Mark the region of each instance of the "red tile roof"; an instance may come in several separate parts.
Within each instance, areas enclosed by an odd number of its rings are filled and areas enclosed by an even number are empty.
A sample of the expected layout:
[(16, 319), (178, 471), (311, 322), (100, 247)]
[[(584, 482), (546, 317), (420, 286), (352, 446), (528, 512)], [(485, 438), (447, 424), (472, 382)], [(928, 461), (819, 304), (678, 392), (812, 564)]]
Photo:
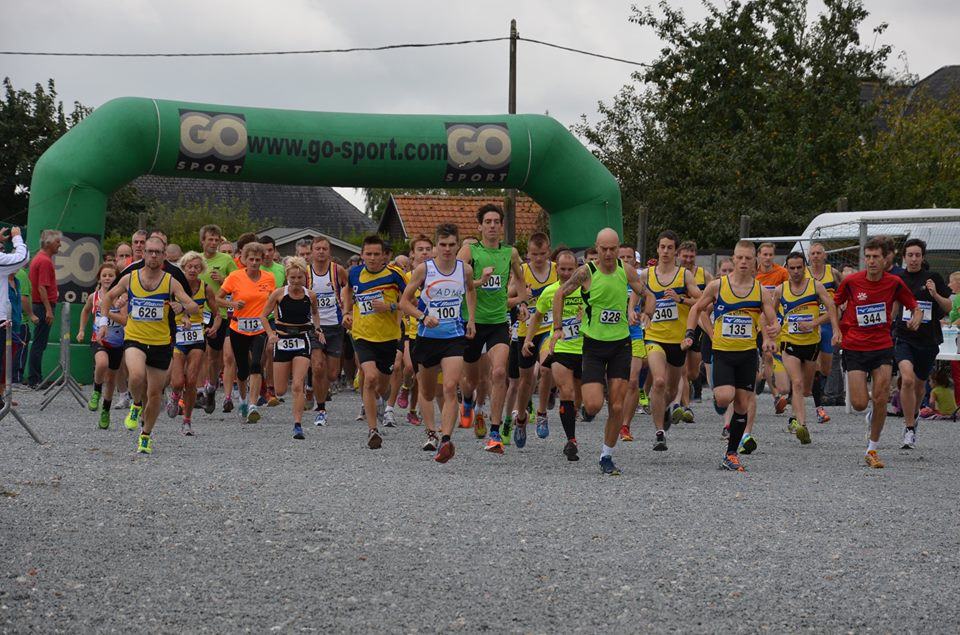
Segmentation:
[[(506, 203), (502, 197), (404, 195), (394, 195), (393, 197), (407, 237), (422, 233), (432, 237), (438, 223), (454, 223), (458, 225), (463, 236), (474, 236), (478, 234), (476, 216), (477, 209), (490, 202), (502, 206)], [(527, 196), (518, 196), (516, 207), (516, 236), (527, 237), (546, 226), (544, 209)], [(540, 222), (541, 215), (545, 219)]]

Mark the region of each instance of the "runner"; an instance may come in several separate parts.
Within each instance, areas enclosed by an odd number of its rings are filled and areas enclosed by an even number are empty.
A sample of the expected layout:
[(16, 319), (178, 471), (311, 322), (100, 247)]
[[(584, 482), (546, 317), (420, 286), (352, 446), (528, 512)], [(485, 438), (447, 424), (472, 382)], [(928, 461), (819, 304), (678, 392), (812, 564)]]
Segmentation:
[[(397, 406), (401, 408), (409, 408), (406, 419), (412, 425), (421, 425), (421, 420), (417, 413), (419, 391), (417, 383), (417, 375), (413, 357), (413, 350), (418, 336), (419, 322), (410, 315), (406, 315), (403, 320), (404, 334), (402, 341), (403, 348), (402, 357), (402, 373), (400, 391), (397, 398)], [(412, 239), (411, 246), (411, 272), (404, 274), (409, 285), (413, 269), (434, 257), (435, 251), (433, 240), (425, 235), (421, 234)], [(419, 298), (420, 290), (415, 288), (414, 293), (415, 299)]]
[[(720, 469), (742, 472), (746, 470), (739, 461), (738, 452), (747, 424), (749, 410), (753, 399), (758, 365), (758, 359), (755, 342), (761, 337), (763, 351), (772, 351), (775, 346), (773, 336), (777, 325), (772, 294), (755, 279), (756, 265), (756, 247), (749, 240), (739, 240), (735, 247), (733, 258), (735, 266), (734, 273), (714, 280), (707, 285), (703, 294), (690, 311), (686, 323), (686, 332), (681, 347), (685, 349), (691, 347), (700, 315), (713, 307), (714, 330), (712, 339), (714, 396), (718, 409), (727, 409), (732, 403), (733, 407), (726, 452), (720, 463)], [(759, 327), (761, 315), (765, 318), (767, 327), (761, 331)]]
[(343, 315), (340, 293), (347, 283), (347, 273), (345, 269), (331, 260), (331, 245), (327, 238), (320, 236), (313, 239), (309, 277), (309, 285), (316, 297), (319, 317), (318, 324), (324, 336), (323, 342), (309, 334), (311, 347), (311, 363), (314, 395), (317, 410), (314, 421), (315, 426), (323, 426), (327, 424), (326, 402), (329, 397), (331, 383), (339, 377), (344, 343)]
[[(713, 367), (713, 355), (712, 340), (714, 330), (712, 316), (709, 312), (701, 312), (700, 324), (705, 336), (701, 344), (701, 349), (705, 371), (705, 375), (712, 392), (714, 387), (712, 365)], [(720, 408), (714, 396), (713, 403), (715, 410), (723, 419), (723, 425), (721, 433), (722, 438), (728, 438), (730, 422), (733, 412), (732, 407)], [(732, 258), (724, 258), (718, 264), (717, 277), (722, 277), (734, 273), (735, 267)]]
[(181, 319), (186, 326), (190, 323), (190, 316), (200, 314), (200, 309), (176, 279), (162, 269), (165, 246), (161, 239), (150, 238), (145, 242), (143, 267), (122, 276), (111, 289), (100, 298), (100, 315), (97, 319), (98, 341), (106, 341), (110, 322), (108, 316), (117, 299), (125, 295), (129, 302), (129, 312), (124, 334), (124, 360), (128, 374), (128, 382), (134, 401), (127, 416), (126, 426), (131, 430), (141, 425), (137, 453), (152, 454), (153, 448), (152, 431), (161, 407), (162, 393), (172, 355), (171, 338), (167, 320), (171, 311), (170, 304), (171, 297), (177, 299), (185, 309)]
[[(224, 344), (229, 330), (230, 322), (226, 308), (218, 308), (214, 305), (210, 305), (207, 310), (215, 310), (220, 319), (216, 332), (207, 335), (207, 371), (203, 389), (198, 398), (196, 405), (203, 408), (207, 414), (212, 414), (216, 408), (216, 391), (224, 365)], [(223, 240), (221, 228), (212, 224), (203, 226), (199, 231), (205, 269), (199, 278), (216, 295), (227, 276), (238, 268), (231, 255), (217, 250)], [(226, 396), (230, 395), (233, 386), (224, 385)]]
[[(436, 230), (437, 256), (416, 265), (401, 299), (401, 309), (419, 324), (416, 342), (413, 348), (413, 363), (417, 370), (422, 414), (428, 440), (421, 448), (426, 451), (436, 450), (435, 461), (444, 463), (454, 456), (455, 448), (451, 438), (457, 423), (457, 392), (463, 368), (463, 353), (469, 340), (475, 336), (476, 295), (472, 267), (456, 257), (459, 241), (459, 231), (456, 225), (442, 224)], [(442, 383), (443, 399), (439, 443), (435, 428), (434, 400), (440, 371), (443, 375)], [(468, 318), (465, 326), (461, 316), (461, 308), (465, 300)]]
[[(700, 401), (702, 388), (700, 378), (702, 359), (701, 348), (705, 333), (699, 324), (696, 329), (693, 345), (687, 352), (686, 362), (681, 371), (681, 378), (679, 390), (683, 421), (692, 424), (695, 420), (695, 415), (690, 406), (691, 397)], [(708, 283), (714, 279), (712, 275), (696, 263), (697, 253), (696, 241), (688, 240), (681, 243), (678, 249), (678, 258), (680, 266), (693, 273), (695, 282), (698, 288), (702, 293)]]
[[(782, 362), (792, 389), (792, 413), (788, 430), (796, 435), (802, 444), (810, 443), (810, 433), (806, 424), (805, 397), (811, 395), (822, 336), (821, 325), (828, 321), (833, 328), (828, 331), (835, 334), (833, 344), (839, 346), (841, 340), (836, 310), (830, 294), (820, 282), (807, 276), (807, 270), (804, 255), (799, 252), (792, 252), (786, 258), (785, 262), (790, 278), (774, 291), (774, 303), (779, 306), (782, 317), (779, 346)], [(820, 306), (825, 307), (826, 311), (822, 312)]]
[[(276, 287), (272, 273), (261, 270), (264, 248), (259, 242), (249, 242), (242, 248), (241, 258), (244, 268), (231, 273), (223, 283), (216, 297), (219, 306), (231, 309), (229, 340), (233, 358), (235, 362), (240, 397), (239, 416), (244, 423), (256, 423), (261, 419), (256, 404), (262, 383), (262, 361), (266, 340), (266, 333), (260, 317), (267, 300)], [(224, 376), (225, 384), (228, 380), (228, 373), (225, 369)], [(224, 385), (227, 392), (233, 389), (228, 385)], [(232, 384), (232, 372), (230, 378)]]
[(206, 338), (216, 334), (222, 321), (219, 312), (215, 313), (216, 303), (214, 291), (198, 277), (205, 271), (205, 261), (200, 253), (190, 251), (181, 258), (178, 265), (184, 272), (190, 285), (187, 290), (201, 310), (198, 315), (191, 317), (189, 326), (179, 324), (174, 341), (175, 345), (171, 369), (171, 391), (165, 413), (172, 418), (176, 417), (182, 404), (183, 419), (181, 425), (181, 433), (187, 436), (193, 436), (192, 425), (192, 415), (196, 397), (197, 381), (201, 371), (206, 347)]
[[(311, 332), (321, 345), (325, 340), (318, 310), (318, 299), (313, 291), (305, 288), (309, 267), (303, 258), (291, 257), (282, 271), (287, 285), (276, 289), (269, 296), (260, 317), (266, 331), (269, 344), (272, 350), (274, 381), (278, 396), (284, 395), (291, 380), (292, 369), (293, 417), (294, 421), (293, 439), (303, 440), (302, 419), (304, 410), (306, 377), (310, 369), (311, 351)], [(276, 312), (275, 321), (271, 324), (268, 317)]]
[(480, 383), (480, 358), (484, 348), (491, 367), (491, 421), (486, 451), (499, 454), (503, 454), (503, 442), (500, 434), (507, 383), (510, 331), (508, 320), (508, 287), (512, 287), (520, 304), (519, 320), (524, 321), (529, 317), (525, 304), (527, 296), (521, 262), (516, 248), (501, 244), (503, 212), (499, 205), (486, 204), (477, 211), (478, 228), (482, 242), (463, 246), (456, 257), (472, 266), (477, 292), (477, 313), (468, 315), (477, 325), (477, 335), (468, 342), (464, 355), (465, 369), (461, 381), (462, 402), (460, 412), (461, 426), (468, 427), (472, 424), (475, 391)]
[(399, 271), (387, 266), (385, 243), (379, 236), (372, 235), (365, 238), (362, 245), (363, 265), (350, 269), (348, 284), (342, 291), (342, 299), (344, 315), (343, 326), (353, 332), (353, 345), (359, 360), (363, 377), (362, 397), (365, 416), (368, 424), (368, 437), (367, 444), (370, 449), (379, 449), (382, 445), (382, 438), (377, 428), (378, 417), (389, 394), (390, 382), (401, 332), (397, 316), (398, 301), (405, 287), (405, 280)]
[[(639, 411), (643, 411), (641, 400), (646, 373), (646, 348), (644, 342), (644, 329), (642, 323), (629, 325), (631, 341), (632, 357), (630, 375), (622, 411), (623, 415), (623, 422), (620, 428), (620, 441), (630, 442), (634, 440), (630, 428), (631, 422), (635, 414)], [(617, 253), (625, 267), (629, 265), (636, 270), (638, 266), (637, 254), (632, 246), (622, 242)], [(638, 302), (634, 310), (639, 314), (642, 310), (642, 304)], [(628, 304), (633, 291), (628, 286), (627, 290)], [(643, 279), (644, 272), (638, 271), (638, 275)]]
[[(766, 242), (759, 245), (758, 250), (758, 265), (755, 278), (771, 293), (789, 279), (789, 275), (786, 269), (774, 262), (775, 254), (775, 247), (773, 243)], [(763, 377), (757, 385), (757, 391), (762, 394), (764, 383), (770, 386), (775, 406), (775, 412), (780, 415), (785, 409), (788, 403), (786, 386), (777, 386), (774, 380), (774, 360), (773, 355), (777, 349), (767, 353), (762, 352), (762, 342), (758, 338), (757, 343), (758, 351), (761, 351), (763, 362), (761, 369)]]
[[(580, 267), (556, 291), (553, 302), (553, 322), (562, 324), (565, 299), (578, 291), (582, 293), (585, 306), (585, 318), (581, 330), (583, 335), (582, 386), (584, 409), (588, 416), (595, 416), (602, 408), (604, 401), (604, 380), (608, 391), (608, 417), (604, 430), (604, 440), (599, 464), (602, 474), (620, 475), (621, 471), (615, 465), (612, 458), (622, 420), (622, 409), (630, 372), (631, 358), (631, 344), (627, 316), (628, 302), (623, 290), (628, 284), (639, 298), (646, 291), (633, 268), (625, 268), (618, 258), (619, 237), (616, 231), (607, 227), (597, 234), (596, 244), (599, 260)], [(636, 314), (629, 314), (629, 321), (637, 322)]]
[[(678, 392), (681, 370), (686, 362), (686, 352), (680, 345), (684, 338), (684, 329), (690, 307), (701, 295), (693, 274), (688, 270), (676, 264), (676, 251), (679, 245), (679, 240), (675, 232), (666, 229), (657, 237), (658, 251), (657, 265), (648, 268), (645, 283), (651, 294), (644, 301), (645, 344), (652, 382), (651, 399), (652, 415), (656, 431), (653, 449), (658, 452), (667, 450), (665, 431), (682, 420), (683, 410), (677, 405), (670, 407)], [(640, 301), (640, 297), (631, 296), (631, 312)]]
[(518, 405), (518, 417), (514, 422), (513, 439), (518, 448), (524, 447), (526, 439), (527, 410), (526, 405), (532, 397), (536, 381), (536, 366), (540, 363), (540, 373), (536, 419), (536, 434), (541, 440), (549, 436), (549, 426), (547, 412), (552, 379), (549, 367), (543, 364), (547, 351), (543, 344), (549, 339), (552, 328), (552, 310), (536, 320), (537, 328), (531, 330), (530, 325), (537, 316), (536, 301), (545, 288), (557, 281), (556, 264), (549, 260), (550, 248), (549, 237), (540, 231), (529, 236), (527, 248), (527, 262), (522, 265), (523, 279), (529, 300), (528, 319), (519, 323), (518, 340), (519, 352), (517, 359), (519, 370), (519, 381), (516, 401)]
[[(818, 368), (813, 381), (813, 391), (818, 423), (826, 423), (831, 420), (823, 405), (823, 395), (827, 379), (831, 375), (834, 349), (833, 342), (833, 328), (829, 320), (820, 325), (820, 354), (818, 358)], [(826, 262), (826, 250), (822, 243), (813, 243), (810, 247), (810, 260), (808, 268), (808, 275), (822, 284), (832, 299), (839, 284), (842, 280), (843, 275)], [(820, 306), (821, 313), (825, 313), (825, 306)]]
[(124, 327), (127, 319), (127, 305), (126, 298), (120, 297), (110, 309), (106, 336), (102, 341), (97, 337), (99, 329), (97, 325), (101, 316), (100, 305), (101, 295), (105, 294), (113, 284), (119, 272), (115, 264), (103, 263), (97, 272), (98, 286), (94, 293), (89, 295), (81, 312), (77, 337), (78, 344), (83, 342), (89, 317), (94, 316), (94, 327), (91, 336), (91, 347), (94, 353), (94, 390), (87, 404), (89, 410), (95, 411), (100, 407), (102, 398), (102, 408), (98, 424), (101, 429), (108, 429), (110, 424), (110, 412), (115, 385), (116, 374), (122, 364), (123, 354)]
[[(868, 408), (867, 419), (870, 425), (865, 462), (870, 468), (883, 468), (884, 464), (877, 454), (878, 442), (885, 422), (894, 353), (890, 325), (893, 302), (899, 302), (913, 313), (906, 324), (908, 329), (917, 330), (923, 318), (923, 311), (917, 311), (917, 301), (901, 278), (884, 271), (884, 261), (889, 253), (889, 247), (882, 238), (872, 238), (864, 245), (864, 259), (866, 270), (846, 276), (839, 286), (834, 298), (836, 305), (847, 305), (840, 321), (843, 338), (843, 363), (847, 373), (848, 393), (851, 404), (857, 412)], [(872, 408), (867, 385), (868, 375), (872, 382)]]
[(903, 244), (905, 270), (898, 274), (917, 301), (922, 317), (920, 326), (914, 330), (907, 327), (913, 313), (908, 309), (903, 309), (900, 319), (896, 321), (894, 353), (900, 376), (900, 395), (905, 424), (901, 449), (914, 449), (916, 442), (916, 420), (927, 379), (933, 369), (943, 338), (940, 322), (951, 311), (950, 290), (939, 273), (929, 271), (925, 258), (927, 244), (919, 238), (910, 238)]
[[(285, 284), (284, 265), (277, 261), (275, 241), (272, 237), (266, 235), (258, 238), (258, 242), (263, 246), (264, 252), (263, 261), (261, 265), (261, 270), (272, 274), (277, 288), (282, 288)], [(269, 348), (264, 347), (262, 364), (264, 371), (264, 381), (256, 402), (258, 406), (266, 405), (270, 407), (278, 406), (280, 402), (273, 384), (273, 356)], [(272, 314), (268, 318), (273, 319)]]
[[(229, 413), (234, 410), (233, 395), (239, 390), (237, 384), (237, 362), (229, 336), (224, 340), (223, 351), (223, 368), (222, 381), (224, 388), (224, 398), (222, 408), (222, 413)], [(248, 244), (257, 242), (256, 235), (250, 232), (241, 234), (237, 239), (236, 246), (232, 256), (238, 271), (246, 267), (241, 261), (242, 250)], [(229, 333), (234, 320), (233, 310), (227, 307), (226, 311), (228, 324), (227, 333)], [(226, 300), (231, 300), (232, 296), (227, 293)], [(264, 300), (268, 294), (264, 293)]]

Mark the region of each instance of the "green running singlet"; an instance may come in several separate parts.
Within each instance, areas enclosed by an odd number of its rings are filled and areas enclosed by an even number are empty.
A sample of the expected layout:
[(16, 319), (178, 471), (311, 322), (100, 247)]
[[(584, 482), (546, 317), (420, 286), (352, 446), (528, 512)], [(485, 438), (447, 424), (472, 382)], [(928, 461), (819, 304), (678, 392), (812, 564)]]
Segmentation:
[(617, 341), (630, 337), (627, 315), (628, 301), (623, 289), (628, 286), (627, 276), (622, 264), (618, 259), (616, 270), (610, 274), (604, 274), (592, 263), (588, 263), (591, 279), (589, 291), (583, 294), (586, 306), (585, 319), (582, 329), (583, 334), (592, 339), (603, 341)]
[(495, 269), (484, 286), (476, 286), (476, 315), (474, 321), (478, 324), (497, 324), (507, 322), (507, 290), (510, 273), (513, 247), (500, 244), (497, 248), (489, 249), (480, 244), (470, 244), (471, 262), (473, 268), (475, 281), (482, 278), (484, 269), (491, 266)]

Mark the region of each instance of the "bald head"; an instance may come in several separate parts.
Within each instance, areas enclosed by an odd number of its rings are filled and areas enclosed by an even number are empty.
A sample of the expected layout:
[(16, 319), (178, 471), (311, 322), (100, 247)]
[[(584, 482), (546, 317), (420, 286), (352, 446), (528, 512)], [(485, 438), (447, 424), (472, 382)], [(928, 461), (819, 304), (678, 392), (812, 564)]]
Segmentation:
[(619, 236), (616, 231), (611, 228), (604, 228), (597, 234), (596, 243), (598, 249), (603, 244), (609, 244), (610, 241), (616, 242), (619, 248)]
[(608, 273), (616, 268), (620, 239), (618, 233), (611, 228), (604, 228), (598, 233), (596, 241), (596, 247), (599, 257), (601, 269)]

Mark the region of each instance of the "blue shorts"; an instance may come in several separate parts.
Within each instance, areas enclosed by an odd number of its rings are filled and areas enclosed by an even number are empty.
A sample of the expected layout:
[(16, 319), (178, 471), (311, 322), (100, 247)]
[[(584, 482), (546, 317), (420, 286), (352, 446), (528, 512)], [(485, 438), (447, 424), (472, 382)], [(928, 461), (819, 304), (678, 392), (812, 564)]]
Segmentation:
[(820, 343), (820, 352), (832, 355), (834, 351), (832, 343), (832, 338), (833, 334), (832, 323), (828, 321), (820, 325), (820, 334), (821, 338)]

